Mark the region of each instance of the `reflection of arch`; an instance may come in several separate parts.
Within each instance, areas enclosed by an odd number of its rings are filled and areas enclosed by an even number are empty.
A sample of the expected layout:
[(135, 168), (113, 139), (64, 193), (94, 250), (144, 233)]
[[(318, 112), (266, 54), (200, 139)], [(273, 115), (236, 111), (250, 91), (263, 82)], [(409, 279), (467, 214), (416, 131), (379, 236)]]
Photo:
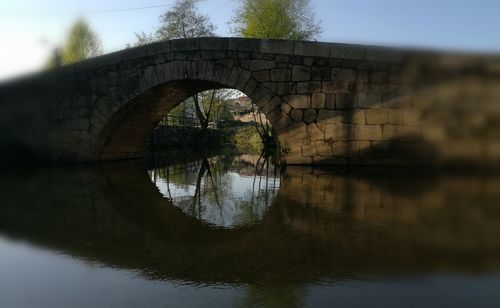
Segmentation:
[[(487, 224), (477, 224), (477, 230), (494, 237), (482, 242), (464, 241), (464, 234), (444, 233), (437, 237), (435, 232), (441, 222), (456, 222), (456, 204), (444, 202), (441, 209), (413, 197), (406, 198), (407, 192), (387, 192), (373, 184), (377, 179), (370, 181), (360, 177), (332, 176), (324, 172), (315, 174), (306, 169), (292, 170), (284, 181), (277, 199), (266, 215), (262, 223), (254, 226), (229, 230), (214, 228), (187, 216), (160, 195), (141, 166), (119, 167), (102, 166), (107, 170), (59, 170), (40, 173), (33, 177), (24, 176), (22, 182), (12, 186), (11, 180), (2, 187), (10, 191), (0, 207), (0, 228), (1, 232), (65, 251), (72, 255), (98, 261), (116, 267), (138, 270), (147, 277), (198, 282), (309, 282), (324, 278), (343, 279), (378, 273), (425, 272), (437, 270), (499, 268), (497, 231), (498, 213), (495, 206), (490, 207)], [(324, 203), (333, 197), (342, 199), (351, 209), (331, 208)], [(395, 211), (404, 207), (417, 218), (422, 216), (428, 219), (407, 222), (408, 213)], [(471, 195), (484, 194), (482, 186), (468, 185)], [(466, 181), (447, 193), (462, 196)], [(385, 208), (377, 204), (376, 197), (394, 202)], [(499, 195), (497, 191), (486, 194), (492, 200)], [(474, 220), (467, 215), (465, 222), (467, 226)], [(353, 220), (347, 215), (360, 215), (358, 220)], [(367, 210), (359, 213), (355, 210), (363, 207)], [(391, 227), (384, 232), (383, 224)], [(499, 186), (498, 180), (490, 184)], [(471, 258), (479, 261), (470, 264)]]

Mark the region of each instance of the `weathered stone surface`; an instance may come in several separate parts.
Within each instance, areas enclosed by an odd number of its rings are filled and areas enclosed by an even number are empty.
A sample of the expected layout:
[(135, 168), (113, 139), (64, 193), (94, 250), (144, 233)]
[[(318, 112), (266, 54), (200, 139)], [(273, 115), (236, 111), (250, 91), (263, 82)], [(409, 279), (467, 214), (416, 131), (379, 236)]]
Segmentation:
[(250, 68), (253, 71), (267, 70), (272, 69), (274, 68), (276, 64), (274, 61), (266, 60), (252, 60)]
[(334, 124), (329, 124), (325, 125), (325, 138), (328, 142), (328, 140), (333, 141), (340, 141), (353, 140), (353, 129), (352, 125), (348, 124), (336, 123), (332, 123)]
[(284, 97), (284, 99), (288, 104), (294, 108), (303, 108), (303, 109), (312, 107), (311, 106), (311, 97), (308, 95), (292, 95)]
[(296, 85), (296, 90), (297, 94), (309, 94), (316, 93), (321, 91), (321, 82), (315, 81), (312, 81), (308, 82), (298, 82)]
[(295, 65), (292, 70), (292, 81), (309, 81), (311, 77), (311, 68), (308, 67)]
[(292, 41), (280, 40), (262, 40), (261, 43), (261, 52), (265, 53), (278, 54), (282, 54), (289, 55), (293, 54), (294, 45)]
[(296, 83), (286, 82), (279, 82), (281, 83), (277, 83), (277, 95), (284, 95), (295, 94)]
[[(385, 48), (340, 44), (232, 38), (200, 38), (161, 42), (113, 53), (8, 83), (0, 85), (0, 145), (13, 142), (38, 154), (44, 159), (59, 159), (71, 161), (93, 161), (135, 158), (141, 156), (150, 133), (160, 119), (179, 103), (194, 93), (215, 88), (234, 88), (247, 94), (273, 125), (283, 145), (290, 148), (285, 160), (324, 163), (412, 161), (409, 153), (419, 153), (419, 159), (432, 157), (432, 153), (440, 153), (444, 157), (477, 157), (479, 152), (493, 159), (500, 151), (482, 137), (480, 133), (498, 127), (494, 119), (500, 117), (498, 77), (488, 64), (500, 63), (499, 59), (472, 57), (467, 61), (445, 55), (407, 53), (408, 58), (398, 58), (399, 51)], [(467, 82), (461, 80), (460, 71), (468, 71)], [(455, 70), (442, 59), (447, 59), (459, 68)], [(470, 135), (459, 133), (468, 127)], [(439, 87), (439, 96), (431, 91)], [(467, 86), (473, 79), (475, 87)], [(453, 140), (453, 136), (459, 136), (464, 139)]]
[(291, 77), (291, 71), (288, 69), (275, 69), (270, 71), (270, 76), (272, 81), (290, 81)]
[(292, 109), (290, 116), (293, 122), (301, 122), (303, 119), (303, 114), (302, 110), (298, 109), (294, 109), (293, 111)]
[(328, 57), (329, 53), (330, 45), (325, 43), (318, 43), (302, 41), (296, 41), (295, 44), (294, 54), (297, 55), (301, 56), (322, 57)]
[(388, 121), (388, 110), (384, 109), (370, 109), (365, 111), (366, 119), (366, 123), (369, 124), (386, 124)]
[(364, 59), (366, 51), (366, 47), (359, 45), (333, 44), (331, 44), (330, 49), (330, 57), (337, 58), (347, 59), (362, 60)]
[(326, 95), (323, 93), (315, 93), (312, 95), (311, 102), (311, 107), (317, 109), (324, 109), (325, 107)]
[(358, 101), (357, 106), (360, 108), (373, 108), (377, 106), (377, 105), (381, 103), (381, 95), (376, 93), (359, 93), (358, 96)]
[(328, 109), (335, 109), (335, 94), (326, 94), (325, 103), (325, 108)]
[(320, 110), (318, 114), (318, 116), (317, 121), (322, 124), (329, 124), (340, 123), (340, 114), (338, 111), (328, 110)]
[(354, 125), (354, 140), (367, 141), (365, 140), (371, 141), (375, 141), (382, 140), (382, 127), (379, 125)]
[(340, 80), (344, 82), (355, 81), (356, 79), (356, 70), (354, 69), (340, 68), (333, 68), (331, 71), (332, 79), (335, 80)]
[(338, 109), (352, 109), (356, 108), (356, 95), (352, 93), (343, 93), (335, 95), (335, 108)]
[(285, 103), (284, 103), (281, 105), (281, 109), (287, 114), (289, 114), (291, 112), (292, 108), (289, 104)]
[(315, 110), (313, 109), (308, 109), (304, 111), (304, 122), (308, 124), (314, 122), (316, 120), (317, 116), (317, 114)]

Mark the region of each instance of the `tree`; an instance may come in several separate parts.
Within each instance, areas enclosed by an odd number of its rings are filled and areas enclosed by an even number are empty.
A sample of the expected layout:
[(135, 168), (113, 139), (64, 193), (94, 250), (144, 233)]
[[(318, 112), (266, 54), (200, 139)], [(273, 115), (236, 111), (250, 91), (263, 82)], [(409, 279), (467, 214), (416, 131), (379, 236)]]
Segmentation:
[(321, 27), (315, 20), (313, 12), (310, 7), (309, 0), (242, 0), (241, 5), (231, 22), (233, 27), (232, 32), (238, 36), (250, 38), (277, 39), (308, 40), (314, 40), (321, 32)]
[(62, 50), (62, 60), (63, 64), (67, 64), (80, 61), (103, 54), (102, 43), (98, 35), (93, 31), (85, 20), (79, 18), (71, 28), (65, 45)]
[(137, 42), (133, 45), (139, 46), (162, 40), (185, 38), (208, 37), (215, 36), (214, 32), (215, 27), (210, 21), (208, 16), (199, 14), (196, 5), (201, 0), (177, 0), (172, 8), (160, 16), (161, 25), (154, 33), (150, 34), (142, 32), (136, 34)]
[[(137, 40), (134, 46), (139, 46), (158, 41), (183, 38), (190, 38), (214, 36), (215, 27), (210, 21), (208, 17), (199, 13), (196, 6), (201, 0), (177, 0), (172, 8), (160, 16), (161, 25), (153, 34), (142, 33), (136, 33)], [(217, 104), (218, 90), (207, 91), (197, 94), (180, 104), (185, 106), (179, 106), (175, 108), (174, 112), (180, 114), (185, 114), (188, 109), (187, 106), (190, 102), (194, 102), (194, 108), (202, 129), (207, 129), (211, 118), (212, 107)]]
[(51, 55), (47, 61), (45, 65), (45, 68), (48, 69), (53, 69), (59, 67), (63, 65), (62, 52), (61, 48), (59, 47), (55, 47), (57, 48), (54, 48)]

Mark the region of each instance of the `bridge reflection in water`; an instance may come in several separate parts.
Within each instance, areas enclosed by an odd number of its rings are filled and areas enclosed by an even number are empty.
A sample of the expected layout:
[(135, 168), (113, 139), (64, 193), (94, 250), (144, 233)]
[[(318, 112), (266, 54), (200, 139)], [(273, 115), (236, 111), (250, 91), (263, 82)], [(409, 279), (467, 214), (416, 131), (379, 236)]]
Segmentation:
[[(271, 185), (255, 187), (255, 180), (266, 176), (266, 170), (253, 167), (251, 157), (229, 158), (219, 157), (182, 166), (150, 166), (148, 173), (142, 163), (104, 165), (93, 168), (53, 168), (19, 172), (1, 177), (0, 236), (17, 239), (99, 265), (98, 267), (131, 270), (139, 275), (137, 279), (156, 280), (201, 286), (229, 286), (238, 292), (245, 288), (242, 305), (275, 302), (280, 305), (320, 304), (329, 295), (317, 291), (326, 288), (338, 296), (333, 290), (349, 284), (385, 281), (408, 281), (417, 283), (423, 277), (462, 277), (480, 282), (487, 277), (494, 278), (500, 267), (500, 177), (486, 176), (427, 174), (400, 171), (391, 173), (374, 170), (360, 170), (347, 173), (337, 170), (290, 167), (280, 176), (274, 177), (274, 168), (269, 163)], [(481, 293), (477, 290), (449, 284), (439, 286), (431, 284), (424, 289), (435, 298), (451, 301), (459, 306), (478, 302), (456, 301), (455, 291), (459, 289), (463, 298), (479, 300)], [(379, 289), (377, 294), (381, 304), (391, 302), (396, 294)], [(361, 288), (366, 296), (372, 290), (369, 284)], [(245, 193), (235, 198), (234, 187)], [(407, 296), (427, 300), (410, 291)], [(0, 278), (0, 285), (8, 286), (9, 282)], [(336, 301), (330, 297), (324, 304)], [(213, 189), (220, 193), (215, 198)], [(197, 205), (206, 207), (196, 210)], [(442, 302), (425, 303), (437, 305)]]

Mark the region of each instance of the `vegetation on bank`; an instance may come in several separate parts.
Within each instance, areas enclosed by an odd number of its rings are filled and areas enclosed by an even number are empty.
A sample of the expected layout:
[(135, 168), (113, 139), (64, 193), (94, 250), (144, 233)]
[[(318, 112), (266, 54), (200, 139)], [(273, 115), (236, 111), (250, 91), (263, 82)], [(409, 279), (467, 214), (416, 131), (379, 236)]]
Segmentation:
[[(238, 153), (247, 153), (260, 154), (264, 148), (264, 146), (259, 135), (254, 126), (234, 126), (221, 129), (211, 129), (205, 130), (195, 127), (165, 127), (157, 129), (156, 134), (162, 137), (152, 136), (148, 144), (150, 149), (159, 150), (168, 150), (181, 148), (183, 149), (188, 148), (197, 151), (201, 149), (209, 149), (216, 152), (220, 149), (231, 149)], [(158, 130), (165, 130), (160, 133)]]

